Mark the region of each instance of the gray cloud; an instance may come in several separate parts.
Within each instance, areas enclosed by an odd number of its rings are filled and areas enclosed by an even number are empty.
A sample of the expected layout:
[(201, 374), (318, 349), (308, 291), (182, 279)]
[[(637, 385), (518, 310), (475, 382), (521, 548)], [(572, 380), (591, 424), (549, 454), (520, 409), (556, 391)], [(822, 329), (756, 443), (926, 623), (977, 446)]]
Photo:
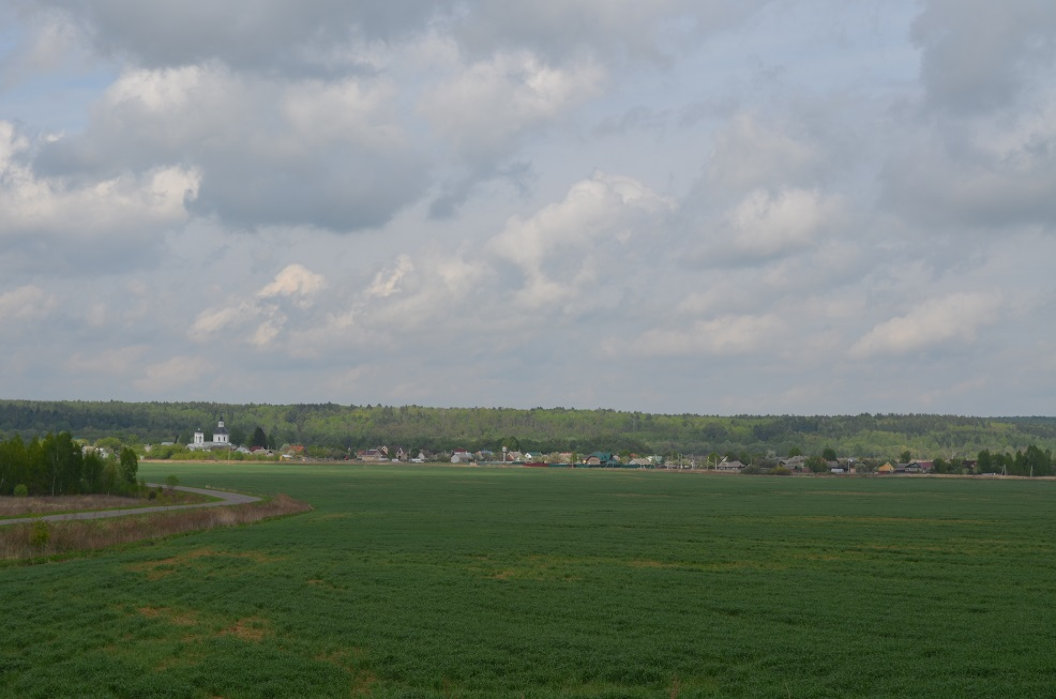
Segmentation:
[(87, 132), (43, 145), (35, 163), (42, 173), (60, 176), (111, 177), (121, 172), (148, 170), (162, 165), (186, 167), (199, 173), (197, 192), (187, 203), (194, 213), (213, 214), (236, 226), (307, 224), (340, 232), (381, 225), (400, 208), (423, 194), (427, 164), (424, 154), (415, 151), (394, 112), (393, 94), (385, 82), (351, 79), (336, 82), (247, 79), (216, 65), (166, 70), (140, 70), (124, 74), (106, 93)]
[(1044, 83), (1050, 82), (1056, 45), (1056, 6), (1046, 0), (1008, 0), (998, 3), (982, 0), (928, 0), (913, 28), (912, 37), (922, 50), (922, 78), (930, 100), (937, 106), (955, 111), (974, 112), (1008, 106), (1017, 99), (1026, 86), (1039, 79)]
[[(214, 2), (161, 0), (148, 5), (130, 0), (104, 0), (98, 3), (75, 0), (46, 0), (39, 5), (62, 10), (76, 23), (100, 52), (117, 57), (129, 56), (138, 65), (155, 68), (221, 61), (237, 69), (302, 71), (308, 66), (321, 67), (338, 56), (351, 43), (376, 40), (392, 41), (421, 30), (429, 19), (450, 4), (413, 0), (393, 4), (364, 1), (313, 0), (309, 3), (285, 0)], [(359, 64), (353, 54), (347, 57), (346, 65)]]

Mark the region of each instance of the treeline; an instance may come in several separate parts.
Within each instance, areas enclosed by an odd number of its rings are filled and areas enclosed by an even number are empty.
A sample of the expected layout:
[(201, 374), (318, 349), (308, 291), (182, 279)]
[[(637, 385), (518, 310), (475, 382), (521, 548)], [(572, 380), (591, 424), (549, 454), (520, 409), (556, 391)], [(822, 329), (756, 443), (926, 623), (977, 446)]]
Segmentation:
[(916, 414), (862, 414), (851, 416), (717, 416), (567, 409), (447, 408), (338, 405), (333, 403), (285, 405), (251, 404), (2, 400), (0, 404), (0, 437), (31, 436), (62, 431), (92, 442), (110, 436), (126, 444), (188, 443), (195, 428), (202, 428), (208, 435), (222, 416), (235, 444), (266, 441), (267, 445), (300, 444), (342, 452), (385, 445), (439, 452), (460, 448), (500, 450), (502, 446), (523, 451), (608, 451), (644, 454), (773, 453), (784, 456), (796, 450), (804, 454), (819, 454), (828, 447), (843, 455), (889, 459), (907, 449), (917, 458), (974, 458), (981, 450), (1011, 454), (1032, 444), (1044, 449), (1056, 448), (1056, 417), (993, 418)]
[(980, 451), (977, 457), (976, 473), (999, 473), (1007, 475), (1024, 476), (1053, 476), (1054, 468), (1052, 450), (1043, 450), (1035, 445), (1030, 445), (1024, 450), (1017, 450), (1015, 454), (1007, 453), (992, 453), (988, 450)]
[(84, 450), (67, 431), (32, 439), (27, 443), (18, 435), (0, 443), (0, 495), (64, 495), (93, 493), (126, 494), (135, 490), (138, 468), (138, 457), (130, 447), (123, 448), (119, 454), (104, 454), (94, 449)]

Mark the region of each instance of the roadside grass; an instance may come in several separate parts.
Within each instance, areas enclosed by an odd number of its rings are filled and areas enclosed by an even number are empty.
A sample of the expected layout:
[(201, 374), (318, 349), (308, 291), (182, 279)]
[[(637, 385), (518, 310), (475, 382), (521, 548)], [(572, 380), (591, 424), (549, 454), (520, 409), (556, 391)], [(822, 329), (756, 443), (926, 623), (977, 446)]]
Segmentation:
[[(39, 521), (0, 527), (0, 561), (27, 561), (87, 552), (144, 540), (152, 540), (190, 532), (242, 525), (309, 510), (310, 505), (281, 494), (273, 498), (243, 505), (221, 506), (89, 520)], [(169, 504), (160, 499), (148, 501), (154, 504)], [(199, 502), (210, 498), (195, 496)], [(182, 498), (176, 502), (187, 504)]]
[(5, 643), (0, 646), (0, 694), (11, 696), (79, 695), (469, 697), (1048, 696), (1056, 682), (1056, 605), (1051, 604), (1056, 562), (1056, 483), (1000, 480), (750, 478), (628, 472), (387, 466), (165, 463), (186, 483), (259, 493), (286, 492), (315, 506), (313, 511), (248, 527), (222, 528), (44, 565), (0, 567), (0, 585), (5, 592)]
[(213, 499), (207, 496), (168, 488), (153, 488), (146, 491), (154, 494), (154, 498), (96, 494), (84, 495), (17, 497), (11, 496), (0, 496), (0, 519), (61, 514), (74, 512), (151, 507), (162, 505), (181, 505), (207, 502)]

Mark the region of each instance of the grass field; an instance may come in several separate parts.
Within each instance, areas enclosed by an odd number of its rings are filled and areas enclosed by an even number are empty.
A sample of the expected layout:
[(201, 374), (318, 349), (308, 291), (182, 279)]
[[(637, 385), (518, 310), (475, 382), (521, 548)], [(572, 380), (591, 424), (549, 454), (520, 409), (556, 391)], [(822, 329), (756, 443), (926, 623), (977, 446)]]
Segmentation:
[(1049, 697), (1056, 680), (1056, 482), (908, 478), (777, 478), (624, 471), (319, 465), (143, 463), (139, 471), (151, 480), (175, 473), (187, 485), (212, 485), (265, 494), (282, 492), (315, 505), (313, 512), (245, 527), (211, 531), (125, 547), (58, 563), (0, 567), (4, 628), (0, 652), (0, 689), (6, 696), (305, 696), (596, 697), (794, 696)]

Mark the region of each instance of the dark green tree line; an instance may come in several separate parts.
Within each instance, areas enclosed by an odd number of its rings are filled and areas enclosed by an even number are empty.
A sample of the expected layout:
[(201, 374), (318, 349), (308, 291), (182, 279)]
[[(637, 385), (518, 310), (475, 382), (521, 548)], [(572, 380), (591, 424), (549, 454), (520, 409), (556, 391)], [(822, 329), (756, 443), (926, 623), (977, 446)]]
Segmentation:
[(67, 431), (56, 434), (48, 433), (44, 438), (34, 438), (27, 444), (17, 435), (5, 441), (0, 441), (0, 495), (12, 495), (17, 489), (30, 495), (64, 495), (94, 493), (123, 494), (129, 492), (135, 487), (138, 470), (138, 458), (132, 449), (125, 447), (119, 455), (111, 454), (105, 457), (95, 450), (84, 451), (72, 438)]

